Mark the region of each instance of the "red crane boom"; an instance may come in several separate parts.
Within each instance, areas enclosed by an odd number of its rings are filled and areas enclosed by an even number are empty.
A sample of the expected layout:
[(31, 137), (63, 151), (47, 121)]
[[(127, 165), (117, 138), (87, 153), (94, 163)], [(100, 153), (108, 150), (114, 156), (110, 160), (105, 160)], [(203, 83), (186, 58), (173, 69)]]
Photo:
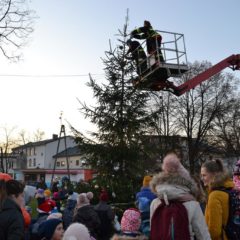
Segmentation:
[(175, 95), (179, 96), (190, 90), (194, 88), (198, 85), (207, 80), (211, 77), (218, 73), (224, 69), (228, 67), (229, 67), (233, 70), (240, 70), (240, 54), (236, 54), (238, 55), (232, 55), (223, 60), (191, 79), (181, 85), (177, 87), (173, 87), (174, 93)]

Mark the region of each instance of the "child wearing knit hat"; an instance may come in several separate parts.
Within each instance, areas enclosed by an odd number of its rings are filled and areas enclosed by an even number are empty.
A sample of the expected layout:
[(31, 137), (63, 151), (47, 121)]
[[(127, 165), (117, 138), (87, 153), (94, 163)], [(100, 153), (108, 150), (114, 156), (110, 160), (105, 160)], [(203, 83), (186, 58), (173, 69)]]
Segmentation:
[(50, 198), (51, 196), (51, 191), (48, 189), (47, 188), (44, 192), (45, 199), (46, 198)]
[(162, 170), (167, 173), (176, 173), (176, 172), (181, 175), (181, 176), (189, 179), (191, 178), (189, 173), (188, 172), (181, 163), (180, 160), (175, 153), (169, 153), (164, 157), (162, 166)]
[(38, 233), (40, 238), (40, 239), (49, 240), (61, 240), (63, 236), (64, 231), (63, 228), (62, 220), (58, 219), (54, 218), (56, 219), (50, 219), (43, 222), (39, 225)]
[(143, 181), (143, 187), (149, 187), (149, 184), (152, 179), (152, 177), (147, 175), (148, 176), (144, 176)]
[(80, 223), (74, 223), (70, 225), (65, 232), (63, 238), (63, 240), (94, 240), (94, 238), (90, 236), (89, 230), (88, 230), (86, 226)]
[[(181, 163), (179, 158), (176, 153), (172, 152), (170, 152), (164, 157), (162, 167), (163, 172), (161, 173), (160, 174), (160, 175), (166, 173), (164, 174), (175, 175), (179, 175), (184, 179), (189, 182), (189, 189), (191, 194), (195, 197), (199, 195), (199, 189), (198, 189), (196, 181), (191, 177), (189, 173), (184, 167)], [(154, 177), (153, 181), (151, 183), (151, 188), (154, 193), (156, 191), (155, 187), (156, 181), (155, 183), (156, 178)]]
[(91, 192), (86, 192), (88, 193), (83, 193), (79, 194), (77, 203), (77, 207), (79, 208), (83, 206), (91, 204), (90, 203), (90, 201), (93, 197), (93, 193)]
[(139, 231), (141, 223), (141, 214), (138, 209), (132, 208), (130, 208), (124, 211), (121, 221), (121, 233), (118, 235), (114, 235), (112, 239), (113, 240), (123, 240), (127, 239), (136, 240), (147, 240), (148, 238), (140, 232)]
[(150, 183), (152, 179), (152, 177), (148, 175), (145, 175), (143, 179), (143, 186), (142, 186), (140, 191), (136, 193), (136, 205), (139, 210), (141, 213), (141, 220), (142, 220), (140, 229), (142, 233), (143, 233), (147, 236), (149, 236), (150, 232), (150, 206), (152, 201), (157, 197), (151, 190), (149, 186)]
[(79, 194), (78, 202), (74, 212), (72, 221), (84, 224), (88, 229), (92, 237), (97, 238), (98, 235), (101, 222), (96, 211), (95, 211), (93, 207), (90, 203), (90, 201), (93, 197), (93, 193), (91, 192), (86, 192), (88, 193), (83, 193)]

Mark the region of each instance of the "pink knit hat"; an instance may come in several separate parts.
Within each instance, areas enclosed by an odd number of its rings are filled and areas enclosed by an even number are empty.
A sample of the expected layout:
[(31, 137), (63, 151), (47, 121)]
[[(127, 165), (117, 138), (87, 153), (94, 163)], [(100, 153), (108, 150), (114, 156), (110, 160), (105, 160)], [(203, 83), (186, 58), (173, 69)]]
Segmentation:
[(240, 175), (234, 175), (233, 177), (233, 181), (236, 188), (240, 191)]
[(190, 178), (190, 176), (187, 170), (184, 168), (176, 154), (172, 153), (168, 154), (164, 157), (162, 166), (162, 170), (167, 173), (177, 173), (181, 175), (181, 176), (186, 178)]
[(93, 197), (93, 193), (91, 192), (86, 192), (88, 193), (83, 193), (79, 194), (78, 199), (78, 203), (77, 201), (78, 207), (86, 206), (84, 205), (89, 205), (90, 203), (90, 201)]
[(233, 176), (233, 180), (236, 188), (239, 190), (240, 190), (240, 160), (238, 160), (234, 168)]
[(124, 213), (121, 220), (121, 230), (124, 232), (138, 232), (141, 224), (141, 214), (138, 210), (134, 208), (129, 208), (131, 209), (127, 209)]

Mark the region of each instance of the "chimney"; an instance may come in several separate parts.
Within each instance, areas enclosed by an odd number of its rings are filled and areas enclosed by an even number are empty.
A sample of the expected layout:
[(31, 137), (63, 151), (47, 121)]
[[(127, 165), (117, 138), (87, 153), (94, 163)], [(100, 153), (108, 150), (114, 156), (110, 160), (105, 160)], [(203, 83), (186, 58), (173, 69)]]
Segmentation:
[(52, 134), (52, 139), (56, 140), (57, 138), (58, 140), (58, 134)]

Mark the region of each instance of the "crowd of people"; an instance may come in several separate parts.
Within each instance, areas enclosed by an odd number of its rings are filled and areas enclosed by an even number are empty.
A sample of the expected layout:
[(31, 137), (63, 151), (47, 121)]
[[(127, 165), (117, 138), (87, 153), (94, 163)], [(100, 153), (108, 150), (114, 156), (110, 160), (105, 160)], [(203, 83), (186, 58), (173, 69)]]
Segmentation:
[[(176, 153), (170, 152), (164, 157), (161, 171), (153, 176), (144, 176), (141, 189), (136, 194), (135, 206), (125, 210), (119, 222), (115, 213), (109, 203), (109, 193), (103, 187), (99, 196), (99, 201), (95, 206), (91, 203), (93, 196), (92, 192), (77, 193), (71, 190), (58, 189), (58, 184), (53, 185), (52, 190), (48, 189), (43, 179), (39, 183), (36, 188), (31, 186), (25, 186), (19, 181), (12, 179), (10, 175), (0, 172), (0, 240), (105, 240), (144, 239), (157, 240), (161, 239), (190, 240), (230, 240), (240, 239), (240, 198), (233, 198), (240, 195), (240, 161), (237, 162), (232, 178), (219, 159), (207, 161), (201, 166), (200, 178), (192, 177), (182, 164), (180, 159)], [(36, 198), (38, 215), (35, 219), (31, 215), (31, 209), (27, 206), (31, 198)], [(66, 201), (64, 210), (61, 205), (62, 199)], [(237, 213), (232, 212), (237, 208)]]

